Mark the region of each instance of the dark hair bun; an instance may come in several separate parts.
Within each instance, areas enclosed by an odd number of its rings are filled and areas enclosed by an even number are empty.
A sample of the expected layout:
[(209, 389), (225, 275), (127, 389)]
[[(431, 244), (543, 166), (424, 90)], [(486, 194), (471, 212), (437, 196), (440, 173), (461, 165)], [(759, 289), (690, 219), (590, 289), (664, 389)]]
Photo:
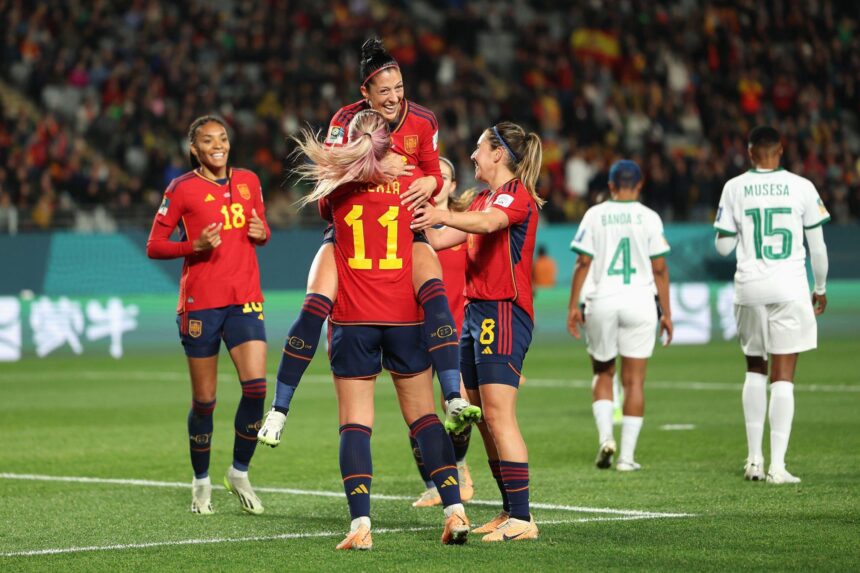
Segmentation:
[(397, 64), (396, 60), (387, 52), (381, 39), (376, 36), (365, 41), (361, 50), (360, 73), (362, 84), (366, 83), (367, 79), (377, 71), (385, 67), (389, 67)]

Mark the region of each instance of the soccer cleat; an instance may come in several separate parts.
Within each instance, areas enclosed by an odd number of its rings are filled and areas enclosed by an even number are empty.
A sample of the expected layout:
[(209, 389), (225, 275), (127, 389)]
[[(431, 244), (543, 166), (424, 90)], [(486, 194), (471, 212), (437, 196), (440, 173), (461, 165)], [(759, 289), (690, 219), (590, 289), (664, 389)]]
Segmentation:
[(617, 450), (617, 446), (614, 440), (610, 439), (601, 444), (595, 460), (596, 467), (600, 469), (606, 469), (611, 468), (613, 456)]
[(471, 500), (474, 495), (474, 488), (473, 483), (468, 466), (464, 461), (462, 464), (458, 464), (458, 479), (460, 487), (461, 502), (465, 503)]
[(766, 479), (766, 483), (777, 484), (796, 484), (801, 482), (801, 479), (791, 474), (786, 469), (776, 470), (771, 469), (767, 474)]
[(470, 529), (470, 523), (463, 510), (455, 510), (450, 516), (446, 518), (444, 528), (441, 539), (442, 543), (448, 545), (460, 545), (466, 543)]
[(257, 435), (258, 442), (265, 444), (273, 448), (277, 446), (280, 442), (281, 435), (285, 424), (286, 415), (274, 409), (268, 412), (264, 421)]
[(207, 515), (214, 513), (211, 503), (211, 496), (212, 486), (208, 477), (201, 480), (194, 479), (192, 482), (192, 497), (191, 512), (196, 514)]
[(426, 489), (416, 501), (412, 503), (412, 507), (431, 507), (441, 505), (441, 498), (436, 488), (434, 486)]
[(641, 469), (641, 464), (634, 462), (623, 462), (619, 461), (616, 465), (616, 471), (627, 472), (637, 471)]
[(532, 515), (529, 521), (514, 518), (510, 518), (499, 526), (493, 531), (485, 535), (481, 540), (485, 542), (502, 542), (534, 539), (538, 539), (539, 531)]
[(744, 465), (744, 479), (748, 481), (765, 481), (765, 476), (762, 462), (748, 462)]
[(236, 495), (240, 502), (241, 507), (243, 511), (256, 515), (262, 514), (264, 511), (261, 501), (254, 492), (245, 471), (245, 475), (238, 475), (237, 470), (231, 466), (227, 472), (224, 479), (224, 484), (227, 491), (231, 494)]
[(362, 523), (355, 530), (350, 532), (343, 541), (340, 542), (336, 547), (337, 550), (370, 550), (372, 547), (372, 538), (370, 528)]
[(470, 424), (480, 422), (482, 415), (480, 408), (471, 404), (466, 400), (462, 398), (454, 398), (447, 401), (445, 405), (446, 415), (444, 426), (445, 430), (457, 434), (462, 433)]
[(502, 511), (490, 521), (483, 525), (473, 530), (474, 533), (485, 534), (493, 532), (501, 525), (509, 520), (510, 516), (508, 512)]

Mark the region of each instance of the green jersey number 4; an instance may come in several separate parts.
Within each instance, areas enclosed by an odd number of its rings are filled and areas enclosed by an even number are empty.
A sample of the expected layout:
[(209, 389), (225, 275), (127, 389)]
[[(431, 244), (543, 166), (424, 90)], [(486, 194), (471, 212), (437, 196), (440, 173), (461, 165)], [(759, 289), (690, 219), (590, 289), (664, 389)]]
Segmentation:
[[(610, 263), (607, 273), (609, 276), (622, 275), (624, 285), (630, 284), (631, 276), (637, 272), (635, 268), (631, 266), (630, 243), (630, 239), (626, 237), (621, 239)], [(620, 268), (617, 267), (620, 262)]]
[[(790, 229), (774, 226), (773, 220), (775, 215), (785, 214), (790, 215), (792, 211), (790, 207), (778, 207), (774, 208), (754, 209), (745, 209), (744, 214), (752, 218), (753, 226), (753, 240), (756, 259), (782, 260), (788, 258), (792, 251), (793, 238)], [(781, 245), (777, 253), (772, 245), (763, 246), (763, 237), (770, 237), (777, 236), (781, 238)]]

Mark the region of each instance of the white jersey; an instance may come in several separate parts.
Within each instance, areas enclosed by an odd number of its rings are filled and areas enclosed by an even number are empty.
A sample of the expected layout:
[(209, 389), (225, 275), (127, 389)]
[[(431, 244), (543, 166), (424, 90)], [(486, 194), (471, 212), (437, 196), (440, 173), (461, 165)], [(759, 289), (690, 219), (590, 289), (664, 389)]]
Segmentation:
[(589, 274), (595, 288), (587, 295), (587, 300), (609, 296), (631, 289), (645, 289), (653, 293), (656, 289), (650, 260), (670, 253), (670, 247), (663, 234), (663, 224), (658, 214), (637, 201), (620, 201), (610, 200), (590, 208), (586, 213), (571, 244), (571, 249), (579, 253), (591, 256), (593, 260)]
[(714, 226), (720, 234), (739, 236), (736, 253), (737, 267), (735, 275), (735, 303), (742, 305), (774, 304), (809, 297), (809, 292), (805, 264), (806, 253), (803, 244), (803, 231), (827, 222), (830, 217), (814, 186), (809, 180), (780, 168), (776, 170), (764, 171), (753, 169), (728, 181), (724, 186)]

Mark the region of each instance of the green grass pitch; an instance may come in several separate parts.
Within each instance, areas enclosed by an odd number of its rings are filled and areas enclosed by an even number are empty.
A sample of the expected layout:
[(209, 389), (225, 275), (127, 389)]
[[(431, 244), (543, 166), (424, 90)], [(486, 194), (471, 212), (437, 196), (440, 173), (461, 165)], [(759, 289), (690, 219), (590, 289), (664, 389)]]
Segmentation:
[[(590, 410), (589, 370), (582, 343), (546, 338), (535, 341), (526, 363), (527, 385), (520, 391), (519, 416), (530, 452), (531, 493), (542, 536), (535, 542), (483, 545), (477, 535), (464, 547), (440, 546), (441, 509), (413, 509), (409, 501), (422, 490), (388, 376), (377, 381), (373, 494), (374, 549), (366, 554), (333, 550), (350, 523), (339, 476), (336, 403), (323, 356), (318, 356), (295, 398), (280, 448), (258, 448), (250, 473), (267, 509), (263, 516), (246, 516), (222, 489), (213, 492), (215, 516), (190, 515), (190, 477), (184, 423), (191, 394), (179, 345), (169, 352), (127, 356), (121, 361), (98, 357), (61, 356), (0, 365), (0, 570), (76, 571), (379, 571), (538, 571), (608, 569), (659, 570), (857, 570), (860, 566), (860, 435), (857, 418), (860, 395), (857, 339), (821, 340), (820, 350), (801, 356), (797, 378), (795, 422), (787, 460), (789, 469), (804, 479), (799, 486), (776, 486), (742, 481), (745, 442), (740, 397), (744, 363), (735, 342), (657, 350), (650, 366), (646, 392), (646, 417), (637, 454), (644, 471), (631, 474), (595, 470), (596, 434)], [(212, 462), (213, 481), (218, 484), (231, 459), (233, 414), (240, 390), (228, 358), (222, 356)], [(480, 524), (496, 513), (498, 493), (490, 477), (480, 439), (474, 439), (469, 455), (479, 502), (466, 506), (472, 522)], [(270, 402), (278, 354), (270, 353)], [(98, 478), (92, 481), (48, 480), (37, 476)], [(692, 429), (671, 432), (661, 426), (693, 425)]]

